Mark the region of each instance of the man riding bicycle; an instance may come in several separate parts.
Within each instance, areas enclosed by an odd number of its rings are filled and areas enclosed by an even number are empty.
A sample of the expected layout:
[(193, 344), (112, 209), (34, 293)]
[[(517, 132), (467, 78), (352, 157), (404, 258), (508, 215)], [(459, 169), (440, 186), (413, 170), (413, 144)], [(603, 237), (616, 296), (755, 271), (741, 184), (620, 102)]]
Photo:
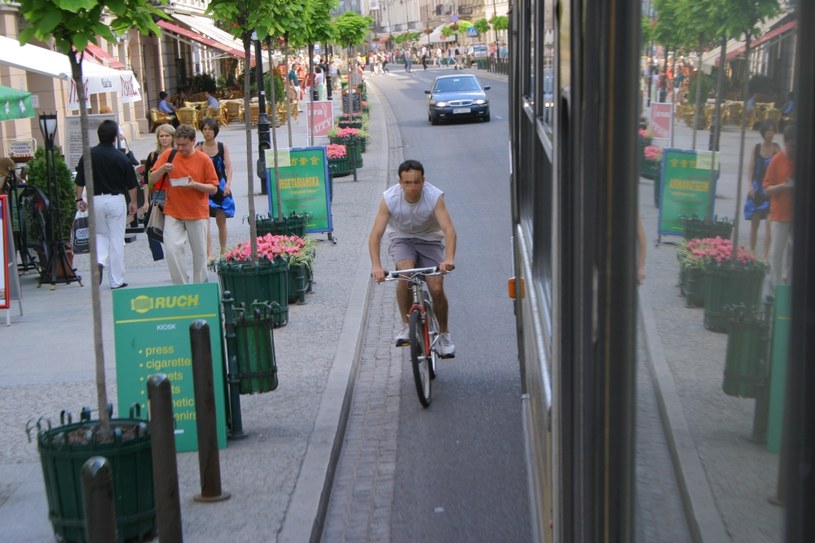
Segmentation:
[[(372, 266), (372, 276), (377, 283), (384, 281), (386, 273), (381, 264), (380, 255), (380, 245), (383, 234), (387, 231), (390, 242), (389, 252), (398, 270), (420, 267), (437, 266), (442, 273), (453, 271), (456, 246), (456, 233), (441, 190), (425, 181), (423, 164), (415, 160), (406, 160), (398, 168), (399, 184), (391, 186), (383, 194), (369, 239), (369, 249)], [(438, 319), (440, 335), (437, 345), (438, 356), (449, 358), (454, 356), (455, 349), (448, 330), (448, 304), (443, 287), (443, 276), (426, 276), (426, 281), (432, 296), (435, 315)], [(408, 282), (400, 281), (397, 286), (397, 299), (403, 324), (396, 338), (396, 346), (404, 346), (409, 344), (408, 318), (411, 302)]]

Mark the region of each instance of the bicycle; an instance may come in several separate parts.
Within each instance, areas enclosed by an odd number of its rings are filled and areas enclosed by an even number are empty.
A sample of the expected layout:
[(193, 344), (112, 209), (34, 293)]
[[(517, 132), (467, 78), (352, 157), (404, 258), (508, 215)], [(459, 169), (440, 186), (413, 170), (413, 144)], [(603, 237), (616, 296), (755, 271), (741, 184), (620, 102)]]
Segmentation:
[(442, 274), (437, 267), (425, 267), (386, 272), (385, 281), (403, 280), (410, 283), (412, 303), (409, 312), (409, 335), (410, 355), (416, 389), (421, 405), (426, 408), (431, 404), (431, 382), (436, 376), (435, 368), (436, 362), (439, 357), (435, 349), (440, 335), (438, 322), (432, 307), (432, 298), (423, 277)]

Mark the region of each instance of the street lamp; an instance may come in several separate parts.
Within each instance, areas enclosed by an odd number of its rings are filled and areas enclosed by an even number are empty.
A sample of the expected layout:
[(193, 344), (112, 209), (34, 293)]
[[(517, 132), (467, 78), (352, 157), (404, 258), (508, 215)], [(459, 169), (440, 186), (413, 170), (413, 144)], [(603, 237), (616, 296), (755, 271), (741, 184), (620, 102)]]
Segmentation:
[(266, 114), (265, 83), (263, 75), (261, 43), (256, 32), (253, 32), (252, 39), (255, 43), (256, 74), (257, 78), (257, 86), (259, 94), (258, 102), (259, 112), (257, 125), (258, 137), (258, 147), (257, 174), (260, 179), (261, 189), (261, 194), (268, 194), (268, 189), (266, 173), (265, 151), (271, 148), (270, 124)]
[(62, 233), (62, 228), (59, 185), (57, 179), (54, 143), (57, 126), (57, 114), (39, 114), (39, 124), (45, 143), (46, 175), (49, 203), (47, 211), (48, 217), (47, 245), (48, 249), (46, 257), (47, 261), (41, 272), (38, 286), (41, 285), (49, 272), (51, 280), (51, 290), (54, 290), (56, 286), (58, 270), (62, 269), (62, 275), (58, 281), (68, 284), (74, 281), (81, 282), (81, 278), (77, 276), (68, 258)]

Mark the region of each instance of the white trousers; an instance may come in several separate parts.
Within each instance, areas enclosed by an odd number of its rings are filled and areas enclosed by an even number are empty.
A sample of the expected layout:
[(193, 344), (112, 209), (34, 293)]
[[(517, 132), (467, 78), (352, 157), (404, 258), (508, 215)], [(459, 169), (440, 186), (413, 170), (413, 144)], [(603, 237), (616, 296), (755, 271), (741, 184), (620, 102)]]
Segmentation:
[(164, 252), (172, 282), (176, 284), (185, 284), (190, 283), (189, 276), (185, 268), (185, 244), (189, 241), (193, 262), (193, 283), (204, 283), (208, 282), (206, 266), (206, 252), (208, 219), (182, 220), (166, 215), (164, 229)]
[(791, 241), (790, 237), (792, 222), (787, 222), (771, 221), (771, 228), (770, 267), (770, 276), (773, 287), (780, 285), (791, 280), (791, 270), (789, 265), (791, 248)]
[(122, 285), (125, 281), (124, 249), (127, 214), (127, 207), (125, 195), (94, 195), (94, 211), (96, 227), (96, 235), (97, 257), (98, 263), (106, 266), (108, 270), (110, 287), (116, 288)]

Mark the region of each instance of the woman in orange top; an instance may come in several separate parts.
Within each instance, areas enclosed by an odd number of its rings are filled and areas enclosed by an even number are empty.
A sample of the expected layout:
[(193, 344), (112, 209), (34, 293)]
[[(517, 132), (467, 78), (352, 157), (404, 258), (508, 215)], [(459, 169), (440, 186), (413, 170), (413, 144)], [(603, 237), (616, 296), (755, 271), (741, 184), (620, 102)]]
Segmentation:
[(165, 151), (158, 159), (148, 177), (153, 184), (166, 174), (170, 182), (168, 187), (165, 208), (164, 251), (173, 284), (186, 284), (190, 282), (185, 266), (184, 249), (188, 240), (193, 260), (193, 283), (207, 283), (206, 264), (206, 251), (207, 229), (209, 222), (209, 196), (217, 191), (219, 184), (217, 173), (209, 156), (195, 148), (196, 129), (189, 125), (180, 125), (176, 132), (176, 147), (178, 151), (172, 162), (168, 162), (170, 150)]
[(784, 264), (787, 260), (785, 255), (790, 239), (791, 226), (793, 217), (794, 171), (796, 131), (794, 126), (788, 126), (783, 130), (784, 150), (775, 154), (768, 167), (763, 183), (766, 193), (770, 198), (770, 210), (769, 219), (771, 223), (770, 272), (773, 288), (785, 281)]

